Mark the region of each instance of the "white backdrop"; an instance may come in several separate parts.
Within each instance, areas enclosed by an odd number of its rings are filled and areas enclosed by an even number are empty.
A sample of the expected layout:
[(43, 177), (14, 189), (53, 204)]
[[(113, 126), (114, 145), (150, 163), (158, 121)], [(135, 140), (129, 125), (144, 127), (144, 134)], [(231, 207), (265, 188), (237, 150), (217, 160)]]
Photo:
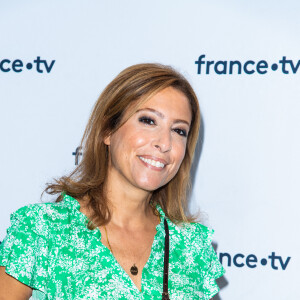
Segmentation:
[[(58, 0), (46, 1), (8, 1), (0, 0), (0, 46), (1, 154), (0, 158), (1, 174), (0, 239), (4, 239), (10, 213), (27, 204), (39, 202), (41, 193), (46, 182), (71, 170), (74, 166), (74, 152), (79, 143), (92, 106), (103, 88), (125, 67), (139, 62), (158, 62), (174, 66), (190, 80), (198, 95), (203, 118), (202, 146), (198, 147), (198, 164), (194, 166), (194, 186), (190, 206), (191, 212), (202, 211), (203, 223), (215, 228), (215, 245), (227, 273), (219, 282), (221, 289), (218, 300), (283, 300), (300, 299), (297, 276), (300, 265), (299, 220), (300, 118), (300, 42), (299, 1), (202, 1), (157, 0), (97, 1)], [(240, 74), (236, 62), (231, 75), (229, 71), (230, 61), (239, 61), (242, 67)], [(207, 73), (208, 61), (214, 61)], [(198, 57), (204, 55), (201, 65)]]

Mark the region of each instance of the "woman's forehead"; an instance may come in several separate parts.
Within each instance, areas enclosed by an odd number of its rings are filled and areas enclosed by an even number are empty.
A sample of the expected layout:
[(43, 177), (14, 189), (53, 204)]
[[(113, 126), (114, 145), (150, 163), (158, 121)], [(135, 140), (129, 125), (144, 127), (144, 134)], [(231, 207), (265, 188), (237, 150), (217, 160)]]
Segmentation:
[(183, 116), (190, 125), (192, 116), (192, 112), (190, 102), (188, 98), (180, 91), (172, 87), (168, 87), (158, 92), (150, 97), (143, 97), (137, 100), (130, 104), (124, 113), (124, 119), (128, 120), (131, 116), (138, 112), (143, 111), (153, 112), (157, 115), (162, 118), (172, 116), (178, 118)]

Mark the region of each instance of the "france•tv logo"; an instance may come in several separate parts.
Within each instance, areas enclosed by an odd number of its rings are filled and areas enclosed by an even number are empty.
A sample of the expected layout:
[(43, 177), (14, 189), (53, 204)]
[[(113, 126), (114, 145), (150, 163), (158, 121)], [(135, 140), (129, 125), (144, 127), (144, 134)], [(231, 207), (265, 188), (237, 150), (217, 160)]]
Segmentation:
[(207, 55), (203, 54), (194, 62), (197, 66), (197, 74), (204, 74), (209, 75), (214, 73), (218, 75), (231, 75), (236, 74), (240, 75), (243, 73), (249, 75), (257, 73), (263, 75), (267, 73), (271, 70), (274, 72), (278, 70), (285, 74), (296, 74), (300, 66), (300, 60), (296, 61), (289, 59), (285, 56), (275, 62), (271, 63), (265, 60), (253, 61), (255, 60), (248, 60), (244, 62), (237, 60), (221, 60), (217, 61), (204, 59)]
[(280, 255), (276, 255), (275, 251), (269, 255), (265, 258), (260, 259), (254, 254), (245, 255), (241, 253), (238, 253), (234, 255), (225, 252), (223, 253), (218, 253), (219, 260), (223, 266), (225, 266), (229, 267), (234, 266), (238, 268), (248, 267), (248, 268), (252, 269), (257, 267), (260, 262), (261, 266), (265, 267), (269, 265), (274, 270), (278, 270), (280, 269), (284, 271), (287, 267), (292, 257), (288, 257), (284, 258)]
[(50, 73), (54, 65), (55, 61), (56, 60), (48, 61), (44, 59), (43, 58), (42, 60), (40, 56), (38, 56), (32, 61), (34, 62), (28, 62), (26, 63), (20, 59), (16, 59), (12, 60), (7, 58), (0, 60), (0, 71), (4, 72), (5, 73), (13, 71), (14, 72), (19, 73), (26, 69), (35, 71), (34, 70), (39, 73), (44, 73), (44, 71), (48, 73)]

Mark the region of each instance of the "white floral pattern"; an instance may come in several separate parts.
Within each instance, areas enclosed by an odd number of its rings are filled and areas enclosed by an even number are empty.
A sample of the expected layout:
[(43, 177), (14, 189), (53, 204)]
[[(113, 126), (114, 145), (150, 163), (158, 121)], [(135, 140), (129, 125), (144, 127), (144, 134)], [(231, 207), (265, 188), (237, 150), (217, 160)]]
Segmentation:
[[(11, 217), (11, 226), (6, 237), (0, 246), (0, 265), (6, 267), (6, 272), (21, 282), (33, 288), (32, 300), (74, 300), (121, 299), (125, 300), (136, 299), (157, 300), (162, 298), (164, 243), (165, 234), (163, 220), (165, 215), (160, 206), (156, 206), (161, 216), (161, 222), (156, 227), (157, 232), (153, 242), (150, 256), (143, 270), (142, 277), (142, 292), (138, 289), (107, 248), (101, 242), (101, 233), (98, 228), (91, 230), (87, 228), (87, 217), (79, 211), (80, 205), (77, 200), (65, 194), (63, 201), (58, 203), (48, 203), (28, 205), (15, 212)], [(214, 251), (211, 244), (213, 230), (197, 223), (185, 224), (181, 226), (176, 225), (167, 218), (170, 234), (169, 291), (170, 299), (175, 300), (183, 299), (188, 300), (198, 299), (205, 300), (211, 299), (219, 290), (215, 280), (225, 272)]]

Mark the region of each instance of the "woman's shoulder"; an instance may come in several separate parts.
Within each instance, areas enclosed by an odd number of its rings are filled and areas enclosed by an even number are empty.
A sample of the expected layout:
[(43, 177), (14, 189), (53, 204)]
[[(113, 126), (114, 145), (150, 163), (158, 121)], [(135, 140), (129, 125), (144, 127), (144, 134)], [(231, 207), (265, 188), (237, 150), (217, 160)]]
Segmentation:
[(61, 202), (47, 202), (43, 203), (39, 203), (29, 204), (21, 207), (14, 212), (12, 213), (12, 217), (26, 218), (24, 217), (29, 216), (34, 217), (32, 216), (43, 214), (50, 215), (54, 213), (58, 213), (62, 210), (64, 210), (66, 205), (65, 205)]
[(64, 214), (69, 212), (69, 209), (65, 202), (47, 202), (45, 203), (41, 203), (29, 204), (18, 209), (13, 213), (12, 212), (11, 218), (14, 219), (16, 218), (20, 220), (27, 220), (39, 218), (40, 219), (56, 219), (60, 216)]
[(200, 223), (192, 222), (188, 223), (188, 222), (173, 223), (169, 218), (167, 218), (161, 206), (157, 205), (156, 207), (159, 213), (162, 218), (166, 218), (168, 222), (170, 234), (173, 240), (177, 241), (176, 240), (184, 245), (189, 245), (196, 244), (198, 248), (199, 246), (206, 247), (211, 245), (214, 230)]
[(210, 245), (212, 241), (214, 230), (200, 223), (179, 223), (181, 224), (172, 225), (177, 229), (175, 230), (184, 241), (184, 242), (190, 244), (188, 245), (195, 244), (203, 246), (201, 247), (206, 247)]
[(30, 204), (22, 207), (12, 213), (10, 217), (12, 226), (16, 225), (20, 226), (25, 227), (41, 235), (48, 235), (50, 230), (53, 226), (58, 225), (68, 224), (70, 219), (69, 216), (72, 210), (72, 208), (64, 201), (60, 202), (54, 202), (42, 203)]

